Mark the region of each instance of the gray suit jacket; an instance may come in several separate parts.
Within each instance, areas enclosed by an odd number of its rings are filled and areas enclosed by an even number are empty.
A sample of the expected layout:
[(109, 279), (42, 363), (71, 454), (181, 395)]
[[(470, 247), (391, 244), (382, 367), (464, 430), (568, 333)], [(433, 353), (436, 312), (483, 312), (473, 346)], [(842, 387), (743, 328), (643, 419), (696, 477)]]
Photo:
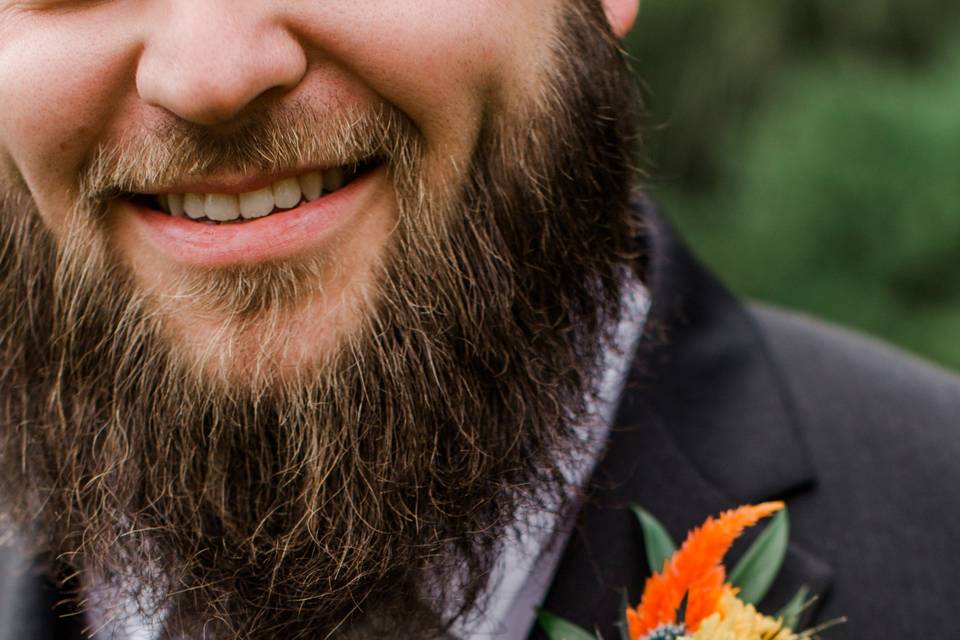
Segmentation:
[[(590, 495), (563, 556), (544, 607), (589, 628), (599, 628), (608, 640), (620, 637), (612, 624), (619, 619), (622, 588), (638, 598), (648, 572), (637, 525), (627, 507), (634, 502), (656, 513), (677, 538), (712, 513), (740, 504), (779, 497), (789, 501), (793, 539), (784, 568), (764, 608), (774, 612), (803, 584), (822, 596), (808, 623), (846, 615), (850, 622), (826, 633), (831, 639), (960, 637), (951, 605), (960, 601), (960, 378), (873, 341), (800, 316), (737, 301), (687, 250), (667, 224), (645, 203), (649, 225), (646, 278), (652, 294), (652, 306), (606, 453), (592, 481)], [(25, 573), (12, 568), (23, 561), (8, 553), (0, 562), (0, 639), (80, 639), (81, 619), (57, 617), (53, 610), (59, 594), (39, 570)]]

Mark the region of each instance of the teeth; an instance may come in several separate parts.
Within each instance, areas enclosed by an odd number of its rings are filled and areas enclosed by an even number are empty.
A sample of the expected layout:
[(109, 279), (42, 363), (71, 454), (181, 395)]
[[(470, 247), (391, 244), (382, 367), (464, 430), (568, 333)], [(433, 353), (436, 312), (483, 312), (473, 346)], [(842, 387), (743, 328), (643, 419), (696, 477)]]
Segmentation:
[(240, 194), (239, 201), (240, 214), (245, 219), (252, 219), (266, 216), (273, 211), (275, 207), (275, 203), (272, 186), (257, 191)]
[(339, 190), (347, 182), (343, 168), (334, 168), (324, 172), (315, 171), (296, 177), (286, 178), (260, 190), (238, 194), (197, 193), (163, 194), (157, 197), (161, 208), (175, 217), (186, 216), (195, 220), (205, 218), (217, 222), (228, 222), (239, 218), (252, 219), (263, 217), (278, 209), (292, 209), (304, 201), (309, 202), (318, 199), (322, 194)]
[(304, 197), (308, 201), (312, 201), (320, 197), (322, 193), (323, 185), (324, 181), (322, 173), (316, 171), (304, 175), (299, 178), (299, 185)]
[(184, 208), (187, 216), (193, 219), (197, 219), (205, 217), (205, 200), (203, 195), (195, 193), (186, 193), (184, 196)]
[(237, 195), (225, 194), (207, 194), (205, 198), (205, 210), (207, 218), (214, 221), (223, 222), (237, 219), (240, 214)]
[(175, 217), (185, 217), (184, 200), (184, 196), (181, 194), (170, 194), (166, 196), (165, 203), (168, 208), (168, 211)]
[(302, 197), (302, 193), (299, 182), (296, 178), (290, 178), (279, 181), (273, 185), (273, 192), (276, 208), (289, 209), (295, 207), (300, 201)]
[(338, 190), (343, 186), (344, 180), (344, 174), (342, 169), (339, 168), (335, 168), (324, 172), (324, 187), (326, 191), (331, 192)]

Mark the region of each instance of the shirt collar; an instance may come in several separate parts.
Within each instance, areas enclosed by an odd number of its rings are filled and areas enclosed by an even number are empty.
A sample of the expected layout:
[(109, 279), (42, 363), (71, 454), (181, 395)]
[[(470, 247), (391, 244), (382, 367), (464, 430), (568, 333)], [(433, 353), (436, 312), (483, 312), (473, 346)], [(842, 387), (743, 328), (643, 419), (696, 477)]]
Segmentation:
[[(560, 522), (556, 510), (543, 509), (525, 516), (523, 528), (507, 537), (490, 578), (490, 588), (481, 610), (457, 623), (451, 633), (460, 640), (480, 640), (484, 638), (496, 638), (500, 640), (519, 640), (526, 638), (535, 621), (536, 609), (545, 597), (573, 525), (572, 519)], [(595, 417), (590, 424), (579, 425), (578, 434), (583, 440), (582, 453), (564, 473), (566, 482), (571, 491), (571, 499), (585, 487), (603, 451), (630, 368), (636, 346), (642, 334), (644, 321), (650, 306), (650, 299), (646, 289), (637, 277), (631, 273), (626, 275), (621, 315), (611, 346), (604, 352), (597, 402), (591, 404), (588, 414)], [(563, 509), (567, 516), (576, 516), (576, 509)]]

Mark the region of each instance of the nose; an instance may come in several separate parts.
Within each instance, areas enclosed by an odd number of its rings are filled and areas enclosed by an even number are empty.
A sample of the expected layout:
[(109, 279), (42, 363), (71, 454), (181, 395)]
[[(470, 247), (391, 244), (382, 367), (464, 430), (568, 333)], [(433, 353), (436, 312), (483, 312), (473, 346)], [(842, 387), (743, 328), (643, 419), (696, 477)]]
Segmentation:
[(187, 121), (208, 126), (229, 122), (260, 97), (272, 91), (290, 90), (298, 84), (306, 73), (307, 63), (306, 54), (294, 35), (267, 13), (255, 10), (258, 3), (237, 2), (233, 0), (170, 0), (164, 4), (167, 11), (149, 31), (137, 66), (136, 85), (140, 98), (147, 103), (164, 109)]

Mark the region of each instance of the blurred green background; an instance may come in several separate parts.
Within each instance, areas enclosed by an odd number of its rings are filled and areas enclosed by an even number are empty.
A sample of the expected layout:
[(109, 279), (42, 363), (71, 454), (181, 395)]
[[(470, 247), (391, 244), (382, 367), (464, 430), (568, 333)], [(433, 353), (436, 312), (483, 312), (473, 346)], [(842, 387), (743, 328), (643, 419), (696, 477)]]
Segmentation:
[(960, 368), (960, 154), (960, 3), (955, 0), (643, 0), (639, 22), (625, 44), (646, 89), (645, 139), (649, 188), (701, 256), (737, 291), (762, 300), (799, 309), (870, 332), (948, 366)]

